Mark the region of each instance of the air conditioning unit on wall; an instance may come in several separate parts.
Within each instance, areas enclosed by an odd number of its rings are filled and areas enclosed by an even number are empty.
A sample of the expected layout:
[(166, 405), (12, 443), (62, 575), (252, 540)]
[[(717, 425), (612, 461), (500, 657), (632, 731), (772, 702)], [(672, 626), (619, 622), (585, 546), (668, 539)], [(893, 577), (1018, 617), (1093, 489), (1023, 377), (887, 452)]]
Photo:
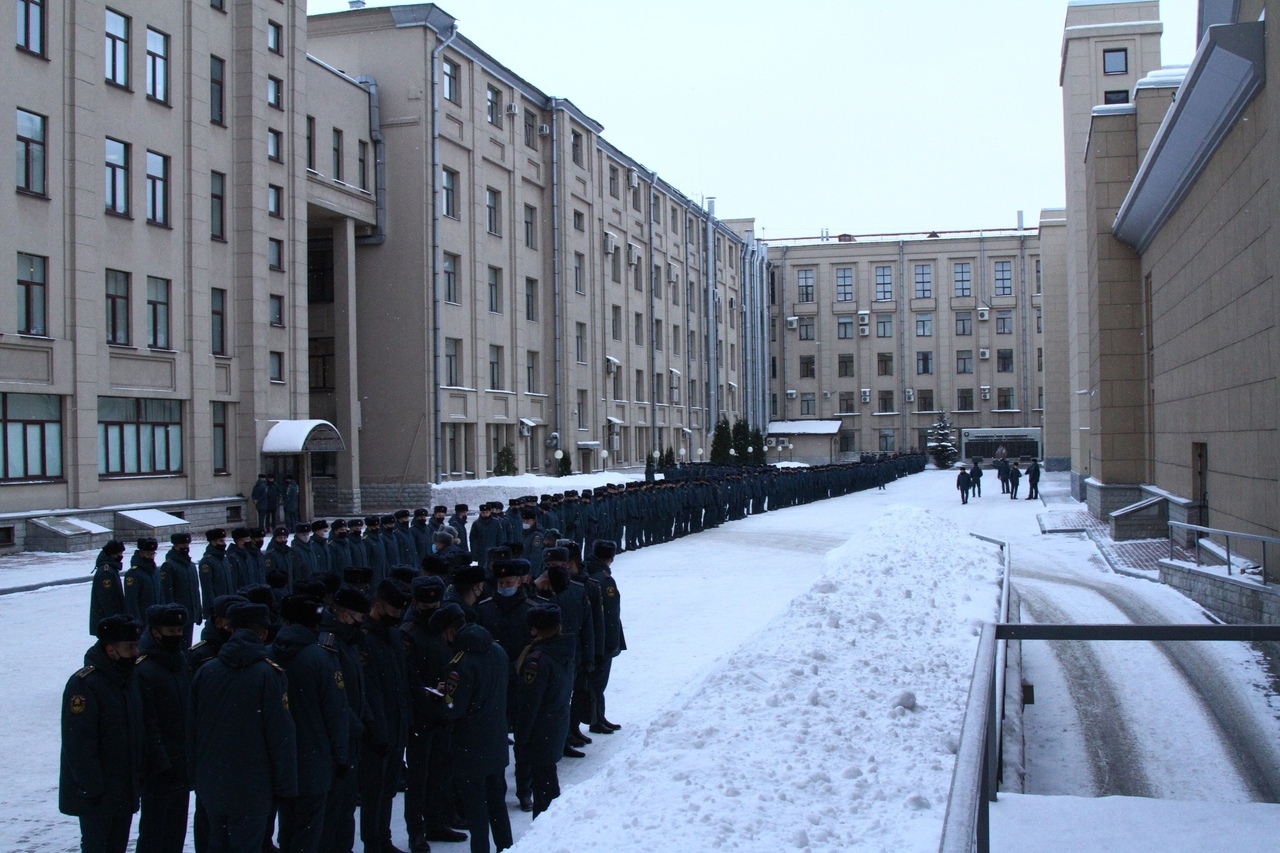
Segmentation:
[(786, 392), (786, 397), (794, 399), (797, 395), (797, 391), (788, 389)]
[(549, 136), (551, 131), (549, 124), (538, 124), (538, 136)]
[(915, 396), (914, 389), (905, 389), (904, 393), (904, 397), (906, 402), (914, 402)]
[(796, 329), (798, 326), (798, 317), (786, 317), (786, 324), (788, 329)]
[(505, 111), (507, 115), (514, 116), (519, 114), (519, 108), (517, 104), (511, 103), (506, 105)]
[(638, 172), (633, 169), (629, 169), (627, 173), (627, 185), (631, 188), (636, 188), (640, 186), (640, 177)]
[(870, 330), (869, 326), (859, 326), (859, 335), (865, 337), (870, 335)]
[(531, 427), (523, 423), (519, 425), (519, 435), (522, 437), (529, 437), (531, 434)]
[(990, 350), (986, 348), (980, 348), (979, 351), (979, 357), (981, 360), (985, 360), (989, 359), (990, 355)]
[(978, 320), (981, 321), (989, 321), (989, 309), (979, 309), (977, 312)]
[(612, 254), (617, 251), (618, 239), (616, 235), (610, 232), (605, 232), (605, 254)]
[(641, 251), (639, 247), (633, 244), (628, 244), (628, 255), (627, 259), (629, 265), (638, 265), (641, 258)]
[(868, 326), (870, 322), (870, 317), (869, 313), (863, 312), (859, 312), (858, 319), (859, 325)]
[(980, 396), (982, 400), (990, 400), (990, 386), (980, 386)]
[(867, 388), (863, 388), (861, 391), (861, 401), (864, 403), (869, 403), (870, 399), (871, 389)]

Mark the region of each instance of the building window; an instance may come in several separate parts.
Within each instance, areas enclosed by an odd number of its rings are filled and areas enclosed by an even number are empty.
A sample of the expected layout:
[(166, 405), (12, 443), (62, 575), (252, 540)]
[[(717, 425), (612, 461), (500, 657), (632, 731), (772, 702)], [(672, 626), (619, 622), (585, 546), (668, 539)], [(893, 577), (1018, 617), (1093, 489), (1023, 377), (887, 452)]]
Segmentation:
[(817, 415), (816, 392), (802, 392), (800, 396), (800, 416), (813, 416)]
[(574, 229), (580, 231), (585, 231), (585, 216), (583, 212), (579, 210), (574, 210), (572, 220)]
[(525, 284), (526, 320), (536, 323), (539, 319), (539, 303), (538, 296), (539, 284), (537, 279), (526, 277)]
[(0, 479), (11, 481), (58, 478), (62, 476), (62, 448), (61, 397), (53, 395), (0, 393), (0, 445), (4, 449)]
[(894, 357), (892, 353), (883, 353), (877, 353), (877, 376), (893, 376), (894, 370), (893, 365)]
[(106, 274), (106, 327), (108, 344), (123, 345), (127, 346), (130, 342), (130, 275), (126, 272), (107, 269)]
[(575, 292), (581, 294), (585, 294), (585, 255), (581, 253), (574, 253), (573, 279)]
[(1044, 351), (1042, 347), (1037, 347), (1037, 372), (1043, 372), (1044, 368)]
[(169, 95), (168, 54), (169, 36), (148, 27), (146, 35), (146, 94), (148, 98), (163, 103), (168, 103)]
[(974, 411), (974, 396), (973, 389), (969, 388), (965, 389), (957, 389), (957, 400), (956, 411)]
[(225, 61), (217, 56), (210, 56), (210, 120), (212, 124), (225, 125)]
[(802, 341), (812, 341), (815, 337), (815, 321), (813, 317), (801, 317), (798, 323), (798, 338)]
[(895, 432), (890, 429), (884, 429), (879, 431), (878, 436), (878, 449), (882, 452), (894, 452), (896, 445)]
[(267, 195), (267, 209), (270, 216), (277, 218), (283, 218), (283, 188), (276, 185), (269, 185)]
[(878, 338), (889, 338), (893, 337), (893, 315), (885, 314), (880, 314), (876, 316), (876, 333)]
[(488, 312), (501, 314), (503, 310), (502, 275), (502, 269), (491, 266), (488, 268), (487, 283), (487, 290)]
[(458, 203), (457, 196), (458, 172), (443, 167), (441, 179), (441, 203), (443, 215), (452, 218), (458, 218)]
[(18, 191), (38, 195), (45, 195), (47, 170), (46, 159), (46, 128), (47, 120), (44, 116), (21, 109), (16, 109), (16, 187)]
[(637, 312), (634, 316), (634, 328), (633, 343), (637, 346), (644, 346), (644, 325), (643, 314)]
[(460, 68), (459, 64), (445, 58), (442, 62), (443, 70), (443, 92), (445, 99), (455, 104), (461, 104), (461, 93)]
[(956, 329), (955, 334), (958, 336), (972, 336), (972, 312), (957, 312), (955, 316)]
[(224, 173), (213, 171), (210, 175), (210, 235), (213, 240), (225, 240), (226, 178)]
[(672, 351), (674, 355), (679, 356), (681, 353), (681, 346), (682, 336), (680, 327), (677, 325), (673, 325), (672, 328), (671, 341)]
[(1044, 390), (1043, 386), (1038, 386), (1038, 400), (1037, 407), (1043, 411), (1044, 405)]
[(284, 299), (283, 295), (275, 294), (269, 294), (269, 322), (271, 326), (278, 327), (284, 327)]
[[(275, 162), (283, 162), (283, 134), (280, 130), (269, 128), (267, 132), (267, 154), (269, 159)], [(308, 147), (308, 168), (314, 172), (313, 151), (309, 136), (308, 138), (309, 142)]]
[(332, 177), (337, 181), (343, 181), (344, 175), (343, 165), (344, 161), (343, 142), (343, 131), (337, 128), (332, 128)]
[(928, 264), (918, 264), (914, 266), (915, 289), (915, 298), (932, 298), (932, 266)]
[(16, 21), (17, 39), (16, 43), (18, 48), (40, 56), (44, 55), (45, 28), (44, 23), (44, 0), (17, 0), (17, 14)]
[(283, 54), (283, 29), (282, 25), (274, 21), (269, 20), (267, 26), (267, 47), (269, 51), (278, 54)]
[(935, 412), (933, 390), (916, 390), (917, 412)]
[(620, 249), (616, 249), (610, 254), (611, 274), (611, 281), (621, 283), (621, 255), (622, 253)]
[(887, 265), (875, 266), (875, 301), (888, 301), (893, 299), (893, 294), (892, 267)]
[(129, 84), (129, 43), (130, 19), (108, 8), (105, 13), (105, 78), (108, 83), (127, 88)]
[(540, 356), (538, 352), (530, 350), (526, 354), (527, 358), (526, 371), (526, 390), (530, 393), (540, 393)]
[(622, 341), (622, 310), (620, 305), (613, 305), (611, 308), (611, 336), (614, 341)]
[(1039, 334), (1043, 333), (1043, 308), (1036, 308), (1036, 333)]
[(1006, 373), (1013, 372), (1013, 349), (997, 349), (997, 372)]
[(368, 143), (363, 140), (358, 140), (358, 184), (359, 188), (366, 191), (369, 189), (368, 174)]
[(228, 403), (215, 401), (212, 404), (212, 444), (213, 474), (218, 475), (229, 474), (228, 461), (227, 429), (228, 419), (227, 411)]
[(147, 193), (147, 221), (152, 224), (169, 226), (169, 169), (170, 161), (167, 156), (148, 150), (146, 157), (147, 165), (146, 185)]
[(1042, 291), (1042, 267), (1040, 259), (1035, 259), (1034, 266), (1035, 293), (1039, 295)]
[(973, 350), (956, 350), (956, 370), (957, 374), (973, 374)]
[(488, 233), (501, 236), (500, 204), (501, 198), (501, 193), (497, 190), (490, 188), (486, 188), (486, 222)]
[(838, 396), (838, 406), (837, 413), (849, 413), (857, 411), (857, 404), (854, 392), (840, 392)]
[(459, 256), (448, 253), (443, 253), (443, 262), (442, 266), (445, 301), (451, 303), (459, 303), (458, 271), (460, 264)]
[(227, 299), (227, 290), (218, 288), (211, 288), (211, 352), (215, 355), (227, 355), (226, 333), (227, 329), (226, 317)]
[(180, 473), (182, 469), (182, 402), (177, 400), (143, 399), (112, 397), (98, 397), (98, 468), (100, 476)]
[(502, 390), (504, 387), (503, 376), (503, 347), (499, 346), (489, 345), (489, 390)]
[(853, 339), (855, 336), (855, 321), (853, 316), (842, 316), (837, 318), (837, 330), (839, 339)]
[(971, 264), (967, 262), (958, 262), (953, 265), (954, 297), (970, 297), (972, 294), (972, 273)]
[(1011, 310), (998, 310), (996, 320), (996, 333), (1003, 335), (1011, 335), (1013, 332), (1013, 318)]
[(1013, 294), (1012, 285), (1012, 261), (997, 261), (995, 264), (995, 285), (994, 296), (1009, 296)]
[(529, 205), (524, 205), (524, 241), (527, 248), (533, 249), (537, 250), (537, 209)]
[(836, 288), (836, 302), (850, 302), (854, 301), (853, 292), (853, 270), (849, 267), (837, 268), (835, 272)]
[(932, 322), (933, 318), (932, 314), (916, 314), (916, 336), (921, 337), (927, 337), (932, 336)]
[(108, 213), (124, 216), (129, 215), (130, 205), (129, 179), (130, 163), (130, 144), (107, 137), (105, 144), (105, 206)]
[(501, 91), (492, 86), (488, 86), (486, 92), (486, 120), (495, 127), (501, 129), (502, 127), (503, 100)]
[(636, 402), (645, 402), (646, 398), (645, 394), (644, 371), (637, 368), (635, 372), (635, 382), (634, 393)]
[(933, 373), (933, 355), (932, 351), (920, 351), (916, 353), (917, 367), (917, 375), (929, 375)]
[(653, 346), (656, 351), (660, 351), (663, 349), (664, 339), (663, 325), (661, 320), (655, 318), (653, 333)]
[(846, 378), (855, 376), (855, 372), (854, 368), (855, 362), (854, 355), (850, 353), (838, 354), (838, 377)]
[(523, 113), (524, 119), (524, 142), (527, 147), (533, 150), (537, 150), (538, 146), (537, 125), (537, 118), (535, 114), (532, 110), (526, 108)]
[(896, 412), (893, 391), (882, 390), (878, 392), (877, 407), (877, 412), (883, 414), (890, 414)]
[(801, 303), (812, 303), (815, 301), (814, 290), (814, 271), (810, 269), (797, 270), (797, 301)]
[(584, 159), (584, 139), (582, 134), (577, 131), (571, 131), (571, 156), (574, 163), (579, 166), (583, 165)]
[[(654, 295), (655, 299), (661, 300), (663, 298), (662, 285), (662, 267), (658, 264), (654, 264), (651, 268), (651, 290)], [(731, 323), (732, 321), (732, 311), (731, 313)]]
[(284, 244), (282, 239), (274, 238), (268, 238), (268, 261), (270, 269), (277, 271), (284, 271)]
[[(856, 432), (852, 430), (841, 430), (838, 435), (838, 440), (839, 452), (844, 453), (852, 453), (856, 452)], [(851, 409), (842, 409), (842, 411), (850, 411)]]
[(316, 122), (313, 116), (308, 115), (305, 119), (305, 145), (306, 167), (309, 171), (318, 173), (316, 149)]
[(608, 183), (610, 196), (614, 198), (620, 198), (620, 175), (618, 167), (610, 165), (609, 170)]
[(815, 365), (816, 361), (815, 356), (801, 356), (799, 362), (799, 374), (800, 378), (815, 378), (816, 374)]
[(584, 389), (578, 389), (576, 394), (577, 398), (577, 428), (580, 430), (587, 430), (589, 426), (588, 392)]
[(575, 355), (577, 363), (586, 363), (587, 329), (585, 323), (575, 323)]
[(1128, 90), (1109, 90), (1104, 93), (1104, 104), (1110, 105), (1127, 104), (1129, 101), (1129, 94)]
[(147, 276), (147, 346), (156, 349), (170, 349), (170, 280)]
[(462, 349), (462, 339), (446, 338), (445, 343), (445, 386), (459, 387), (461, 383), (460, 378), (460, 365)]
[(18, 333), (23, 334), (45, 336), (47, 332), (47, 258), (23, 253), (17, 253), (17, 267)]
[(276, 383), (282, 383), (285, 381), (284, 370), (284, 353), (276, 351), (269, 351), (268, 356), (268, 369), (269, 381)]
[(1103, 52), (1103, 70), (1105, 75), (1120, 75), (1128, 73), (1127, 49), (1123, 48), (1116, 49), (1105, 49)]
[(1014, 390), (1012, 387), (1001, 387), (997, 389), (997, 408), (1005, 410), (1010, 410), (1015, 408)]
[[(778, 395), (775, 393), (771, 393), (769, 406), (770, 408), (770, 419), (778, 419)], [(694, 398), (692, 390), (692, 382), (690, 395), (691, 399)]]

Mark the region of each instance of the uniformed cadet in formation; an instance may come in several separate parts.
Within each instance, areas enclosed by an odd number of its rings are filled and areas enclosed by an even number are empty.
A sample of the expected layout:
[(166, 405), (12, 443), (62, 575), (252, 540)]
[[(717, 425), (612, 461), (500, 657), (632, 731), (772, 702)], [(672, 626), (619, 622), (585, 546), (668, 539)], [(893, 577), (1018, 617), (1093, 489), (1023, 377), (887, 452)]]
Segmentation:
[(666, 472), (663, 479), (483, 502), (473, 520), (466, 504), (426, 508), (274, 528), (264, 551), (264, 530), (246, 527), (208, 530), (199, 563), (192, 563), (190, 535), (174, 534), (162, 565), (156, 566), (157, 540), (142, 538), (122, 575), (125, 545), (110, 541), (96, 560), (90, 595), (90, 622), (96, 641), (64, 691), (60, 809), (80, 819), (84, 851), (124, 851), (135, 811), (141, 807), (137, 853), (179, 853), (185, 842), (190, 791), (196, 794), (192, 833), (195, 851), (268, 851), (276, 840), (285, 853), (352, 853), (358, 826), (365, 851), (396, 853), (390, 821), (394, 797), (404, 791), (404, 820), (411, 853), (427, 853), (431, 841), (469, 842), (473, 852), (512, 845), (504, 770), (515, 756), (516, 806), (537, 816), (559, 795), (557, 763), (622, 728), (605, 715), (613, 659), (626, 649), (617, 569), (619, 554), (701, 532), (747, 516), (867, 489), (924, 469), (924, 456), (902, 455), (859, 463), (791, 469), (690, 465)]

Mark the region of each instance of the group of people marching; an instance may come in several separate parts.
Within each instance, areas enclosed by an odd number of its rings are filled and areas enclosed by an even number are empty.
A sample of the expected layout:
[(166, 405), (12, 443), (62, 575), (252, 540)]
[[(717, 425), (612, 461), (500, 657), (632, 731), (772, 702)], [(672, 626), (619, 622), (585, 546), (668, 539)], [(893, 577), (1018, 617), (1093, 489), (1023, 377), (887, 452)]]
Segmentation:
[(140, 539), (125, 571), (123, 543), (110, 541), (97, 559), (90, 599), (90, 629), (96, 640), (63, 692), (59, 806), (80, 820), (83, 852), (123, 853), (139, 809), (138, 853), (180, 853), (187, 837), (190, 791), (195, 791), (193, 838), (197, 853), (256, 853), (264, 851), (351, 853), (357, 830), (367, 852), (392, 853), (391, 805), (403, 791), (405, 826), (413, 853), (429, 851), (431, 841), (465, 841), (477, 852), (512, 845), (505, 771), (514, 753), (517, 801), (536, 818), (559, 794), (557, 762), (621, 728), (607, 718), (605, 697), (613, 659), (626, 649), (614, 563), (617, 552), (662, 542), (751, 514), (868, 488), (924, 468), (923, 457), (913, 455), (860, 464), (794, 469), (706, 469), (669, 480), (484, 504), (474, 520), (465, 504), (335, 521), (298, 522), (293, 530), (253, 528), (207, 530), (204, 555), (193, 560), (190, 534), (173, 534), (163, 562), (157, 564), (157, 539)]
[[(1001, 487), (1001, 493), (1010, 495), (1010, 499), (1018, 499), (1019, 483), (1023, 473), (1019, 468), (1017, 463), (1001, 458), (992, 463), (992, 468), (996, 471)], [(957, 478), (957, 488), (960, 492), (962, 504), (967, 504), (971, 493), (976, 497), (981, 497), (981, 485), (983, 470), (980, 463), (975, 461), (967, 471), (963, 465), (959, 466), (959, 472)], [(1038, 461), (1033, 459), (1025, 473), (1028, 484), (1027, 500), (1039, 499), (1038, 484), (1040, 479), (1041, 471)]]

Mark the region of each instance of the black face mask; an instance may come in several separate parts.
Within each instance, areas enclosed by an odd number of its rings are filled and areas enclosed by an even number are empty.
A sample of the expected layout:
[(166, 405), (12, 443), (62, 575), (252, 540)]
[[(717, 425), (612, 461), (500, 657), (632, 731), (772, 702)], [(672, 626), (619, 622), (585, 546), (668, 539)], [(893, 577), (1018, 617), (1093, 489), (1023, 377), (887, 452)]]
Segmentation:
[(380, 615), (378, 622), (382, 625), (388, 627), (397, 627), (401, 622), (401, 616), (394, 616), (388, 613), (384, 613)]
[(120, 658), (113, 661), (113, 665), (116, 671), (126, 676), (130, 675), (134, 670), (136, 662), (136, 658)]
[(158, 641), (162, 649), (168, 652), (175, 653), (181, 651), (184, 637), (178, 636), (161, 636)]
[(221, 556), (226, 553), (227, 547), (224, 543), (220, 545), (216, 545), (212, 547), (212, 552), (216, 555)]

